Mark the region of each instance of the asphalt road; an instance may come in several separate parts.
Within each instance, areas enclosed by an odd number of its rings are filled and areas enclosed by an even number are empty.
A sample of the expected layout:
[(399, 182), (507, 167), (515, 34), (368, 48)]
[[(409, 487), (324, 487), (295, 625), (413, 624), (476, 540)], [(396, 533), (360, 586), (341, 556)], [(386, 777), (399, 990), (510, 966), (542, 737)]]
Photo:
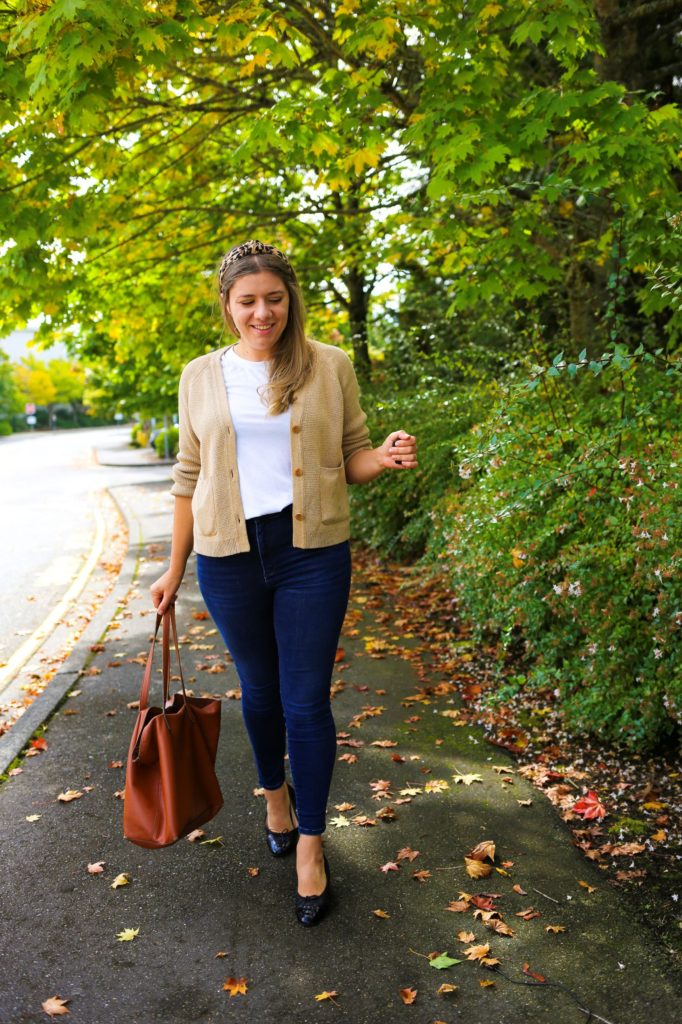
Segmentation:
[(130, 432), (130, 426), (29, 433), (0, 438), (0, 479), (2, 483), (2, 497), (0, 501), (0, 534), (3, 538), (3, 571), (0, 575), (0, 663), (5, 663), (42, 622), (69, 587), (86, 562), (96, 537), (98, 525), (98, 501), (104, 488), (124, 485), (133, 481), (143, 483), (166, 479), (169, 474), (168, 466), (110, 466), (98, 464), (93, 455), (93, 448), (118, 448)]

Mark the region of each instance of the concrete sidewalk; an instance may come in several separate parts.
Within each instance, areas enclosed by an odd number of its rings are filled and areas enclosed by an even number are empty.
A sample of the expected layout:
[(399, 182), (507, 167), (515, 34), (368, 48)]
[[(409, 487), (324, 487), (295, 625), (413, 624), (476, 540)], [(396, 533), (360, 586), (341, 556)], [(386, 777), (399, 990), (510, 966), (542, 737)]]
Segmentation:
[[(272, 1024), (344, 1019), (355, 1024), (391, 1024), (395, 1021), (503, 1024), (542, 1021), (564, 1024), (594, 1019), (616, 1024), (673, 1024), (682, 1018), (679, 980), (662, 957), (653, 934), (637, 930), (622, 899), (571, 844), (569, 831), (546, 799), (515, 773), (512, 784), (501, 781), (515, 763), (484, 742), (481, 730), (456, 726), (456, 704), (448, 691), (427, 703), (410, 701), (420, 684), (408, 651), (420, 643), (394, 631), (395, 609), (380, 588), (380, 574), (357, 573), (342, 643), (346, 655), (334, 675), (334, 710), (340, 742), (325, 839), (336, 903), (319, 927), (304, 931), (294, 919), (295, 861), (271, 859), (263, 836), (264, 801), (252, 792), (257, 782), (237, 700), (225, 697), (218, 767), (226, 805), (204, 831), (213, 844), (180, 842), (162, 851), (145, 851), (122, 838), (124, 767), (135, 712), (126, 706), (137, 698), (154, 617), (148, 587), (167, 565), (173, 499), (166, 483), (120, 487), (116, 496), (144, 540), (129, 556), (139, 569), (131, 590), (122, 594), (99, 649), (46, 725), (47, 749), (21, 762), (23, 771), (0, 785), (0, 819), (2, 823), (0, 1024), (30, 1024), (48, 1019), (40, 1004), (55, 994), (66, 1000), (73, 1024), (221, 1022), (236, 1020)], [(193, 617), (203, 610), (191, 558), (177, 608), (185, 677), (196, 693), (230, 694), (239, 683), (212, 621)], [(463, 856), (484, 839), (497, 844), (493, 873), (477, 882), (466, 871)], [(504, 975), (467, 958), (463, 950), (486, 943)], [(484, 923), (492, 905), (515, 933), (507, 938)], [(441, 969), (431, 967), (427, 954), (446, 952), (461, 963)], [(228, 977), (246, 979), (247, 994), (232, 996), (222, 987)], [(455, 784), (455, 773), (480, 775), (471, 785)], [(531, 986), (523, 964), (548, 980)], [(131, 883), (114, 890), (110, 883), (124, 871)], [(69, 789), (83, 794), (66, 804), (56, 798)], [(140, 929), (133, 941), (120, 942), (119, 932)], [(103, 861), (103, 873), (88, 874), (87, 865)], [(399, 993), (407, 988), (417, 992), (409, 1006)], [(455, 992), (436, 994), (442, 984), (458, 986)], [(412, 860), (398, 855), (407, 848), (420, 853)], [(541, 916), (516, 916), (532, 906)], [(315, 996), (336, 991), (333, 1003)]]

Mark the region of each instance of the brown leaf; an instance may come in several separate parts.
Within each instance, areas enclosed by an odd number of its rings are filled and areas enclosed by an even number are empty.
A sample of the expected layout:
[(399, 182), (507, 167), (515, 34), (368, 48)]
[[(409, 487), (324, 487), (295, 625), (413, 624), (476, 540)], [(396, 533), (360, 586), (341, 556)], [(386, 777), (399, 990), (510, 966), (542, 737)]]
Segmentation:
[(369, 745), (382, 748), (390, 748), (398, 746), (397, 742), (388, 740), (378, 740), (373, 742)]
[(438, 987), (436, 995), (442, 996), (453, 993), (458, 990), (458, 986), (451, 983), (443, 983)]
[(63, 999), (56, 995), (42, 1002), (41, 1006), (46, 1013), (51, 1016), (62, 1015), (66, 1014), (70, 1012), (65, 1004), (71, 1000), (69, 999)]
[(70, 789), (63, 792), (58, 795), (57, 800), (63, 802), (68, 802), (82, 797), (83, 793), (79, 791)]
[(206, 834), (204, 830), (199, 827), (188, 834), (185, 838), (190, 842), (194, 842), (199, 839), (205, 836)]
[(610, 852), (611, 856), (629, 856), (641, 853), (646, 850), (645, 844), (634, 842), (630, 842), (612, 848)]
[(192, 614), (192, 618), (196, 620), (208, 620), (209, 616), (208, 612), (198, 611), (194, 611)]
[(376, 909), (372, 911), (372, 914), (378, 918), (385, 919), (390, 919), (390, 914), (385, 911), (381, 909)]
[(105, 862), (96, 862), (94, 863), (88, 863), (87, 868), (88, 873), (93, 874), (98, 874), (104, 872)]
[(404, 1004), (409, 1005), (415, 1002), (417, 995), (417, 990), (413, 988), (407, 988), (399, 989), (399, 994)]
[(247, 870), (248, 874), (252, 877), (257, 877), (260, 873), (260, 869), (259, 867), (255, 867), (251, 866), (253, 867), (248, 867)]
[(470, 907), (470, 902), (463, 900), (457, 901), (451, 901), (448, 906), (443, 909), (450, 911), (458, 913), (468, 911)]
[(540, 983), (544, 983), (546, 980), (544, 976), (538, 973), (533, 972), (530, 968), (530, 964), (526, 962), (522, 967), (523, 973), (533, 978)]
[(393, 821), (397, 819), (397, 814), (393, 807), (388, 806), (383, 808), (377, 813), (376, 817), (384, 821)]
[(457, 935), (458, 940), (465, 943), (472, 943), (475, 939), (475, 933), (470, 931), (461, 930)]
[(486, 926), (490, 928), (498, 934), (507, 937), (511, 937), (515, 935), (515, 933), (513, 929), (501, 920), (496, 919), (492, 919), (485, 922)]
[(493, 862), (495, 858), (495, 843), (491, 841), (483, 841), (478, 844), (470, 851), (469, 856), (471, 859), (482, 861), (488, 858)]
[(347, 802), (345, 802), (338, 805), (335, 805), (335, 809), (340, 812), (344, 812), (353, 809), (357, 805)]
[(547, 925), (545, 929), (547, 932), (558, 933), (565, 932), (566, 930), (565, 926), (561, 925)]
[(123, 767), (123, 761), (121, 760), (113, 760), (109, 762), (108, 767), (111, 768), (119, 768)]
[(523, 919), (527, 921), (537, 917), (541, 916), (540, 912), (536, 911), (532, 906), (516, 913), (516, 916), (522, 917)]
[(522, 895), (526, 895), (528, 893), (518, 884), (514, 884), (512, 888), (518, 894)]
[(415, 851), (409, 847), (405, 847), (398, 851), (396, 856), (396, 860), (400, 861), (405, 859), (410, 861), (410, 863), (420, 855), (420, 851)]
[(496, 985), (496, 982), (493, 980), (479, 980), (479, 983), (480, 987), (491, 987)]
[(411, 877), (420, 882), (421, 883), (426, 882), (431, 876), (431, 872), (427, 870), (423, 869), (423, 870), (413, 872)]

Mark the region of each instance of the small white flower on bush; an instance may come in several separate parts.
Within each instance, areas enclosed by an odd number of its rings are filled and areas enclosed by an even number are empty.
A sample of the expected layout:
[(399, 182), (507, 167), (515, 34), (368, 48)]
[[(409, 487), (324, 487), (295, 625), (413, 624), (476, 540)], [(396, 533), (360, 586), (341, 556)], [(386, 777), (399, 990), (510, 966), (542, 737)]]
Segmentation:
[(570, 583), (568, 589), (569, 595), (578, 596), (582, 593), (581, 585), (580, 581), (575, 581), (574, 583)]
[(471, 468), (468, 464), (461, 463), (459, 466), (459, 474), (462, 478), (466, 479), (470, 477), (472, 472)]

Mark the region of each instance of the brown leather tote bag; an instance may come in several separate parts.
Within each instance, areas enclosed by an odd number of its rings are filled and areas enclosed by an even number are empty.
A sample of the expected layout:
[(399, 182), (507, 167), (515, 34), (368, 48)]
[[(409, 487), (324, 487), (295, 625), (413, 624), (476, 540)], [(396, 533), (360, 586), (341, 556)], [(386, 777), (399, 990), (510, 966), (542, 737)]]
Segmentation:
[[(174, 604), (161, 617), (158, 613), (140, 693), (139, 709), (128, 753), (124, 801), (123, 836), (140, 847), (153, 848), (168, 846), (214, 817), (223, 804), (223, 798), (214, 767), (220, 731), (221, 699), (187, 696), (179, 654)], [(163, 623), (163, 705), (158, 707), (147, 706), (155, 644), (161, 620)], [(170, 630), (171, 626), (183, 690), (169, 698), (170, 656)]]

